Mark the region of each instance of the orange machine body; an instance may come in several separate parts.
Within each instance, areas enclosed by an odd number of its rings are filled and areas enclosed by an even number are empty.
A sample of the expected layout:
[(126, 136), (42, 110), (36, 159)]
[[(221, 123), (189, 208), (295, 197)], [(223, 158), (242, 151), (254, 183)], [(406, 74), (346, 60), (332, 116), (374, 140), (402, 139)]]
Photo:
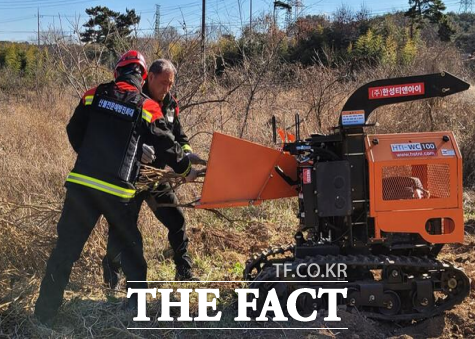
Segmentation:
[[(370, 217), (374, 218), (375, 230), (374, 240), (380, 240), (384, 237), (384, 233), (418, 233), (429, 243), (446, 243), (463, 242), (464, 232), (462, 196), (462, 158), (455, 138), (452, 132), (432, 132), (428, 133), (416, 133), (369, 135), (365, 138), (366, 154), (369, 170), (369, 185)], [(431, 231), (430, 220), (441, 220), (441, 232), (435, 233)]]

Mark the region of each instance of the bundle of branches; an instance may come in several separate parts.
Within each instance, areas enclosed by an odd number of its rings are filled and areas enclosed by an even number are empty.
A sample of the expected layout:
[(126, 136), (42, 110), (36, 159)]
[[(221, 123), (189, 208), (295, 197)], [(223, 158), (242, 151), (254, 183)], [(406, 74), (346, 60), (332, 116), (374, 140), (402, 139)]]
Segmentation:
[(185, 182), (185, 178), (182, 176), (171, 171), (160, 169), (142, 164), (139, 178), (135, 186), (136, 186), (137, 191), (149, 191), (152, 193), (159, 193), (158, 190), (163, 189), (163, 184), (169, 184), (171, 190), (175, 189)]

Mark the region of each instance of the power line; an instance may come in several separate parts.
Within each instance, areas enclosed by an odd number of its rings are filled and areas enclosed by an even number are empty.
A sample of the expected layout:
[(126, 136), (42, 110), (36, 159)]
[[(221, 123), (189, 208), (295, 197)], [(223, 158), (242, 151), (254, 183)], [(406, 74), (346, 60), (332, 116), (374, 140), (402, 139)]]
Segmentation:
[(33, 18), (35, 18), (35, 15), (31, 15), (24, 17), (14, 18), (8, 19), (4, 21), (1, 21), (0, 24), (7, 23), (15, 22), (19, 21), (30, 20)]
[(42, 14), (41, 17), (50, 17), (57, 18), (55, 17), (68, 18), (75, 18), (79, 16), (75, 15), (65, 15), (61, 14), (51, 15), (46, 15)]
[[(40, 4), (40, 7), (44, 8), (45, 7), (53, 7), (64, 6), (68, 5), (85, 3), (96, 2), (100, 0), (81, 0), (79, 1), (60, 1), (48, 3)], [(29, 9), (33, 9), (38, 7), (38, 5), (24, 5), (20, 4), (4, 5), (0, 4), (0, 9), (3, 10), (8, 10)]]
[[(38, 32), (35, 30), (0, 30), (0, 33), (11, 33), (15, 34), (24, 33), (22, 34), (28, 33), (35, 34)], [(218, 26), (227, 27), (232, 27), (237, 28), (242, 27), (241, 25), (237, 23), (232, 24), (214, 23), (216, 24), (212, 24), (206, 25), (207, 28), (212, 27), (220, 27)], [(52, 30), (52, 32), (57, 33), (68, 33), (70, 34), (77, 33), (75, 30)], [(154, 32), (156, 28), (143, 28), (141, 29), (137, 29), (137, 31), (146, 32)], [(203, 27), (200, 25), (193, 25), (191, 26), (187, 26), (188, 28), (199, 29)], [(168, 26), (165, 28), (172, 29), (181, 29), (181, 26)], [(48, 32), (47, 30), (46, 33)]]
[[(227, 19), (237, 19), (233, 15), (237, 11), (232, 11), (236, 6), (244, 4), (241, 2), (236, 5), (236, 0), (214, 0), (206, 1), (206, 6), (210, 7), (217, 6), (215, 15), (206, 15), (200, 19), (200, 14), (196, 7), (203, 6), (202, 0), (196, 0), (180, 5), (176, 4), (167, 6), (160, 5), (159, 10), (159, 17), (155, 16), (156, 21), (152, 28), (139, 28), (138, 31), (143, 32), (152, 32), (161, 26), (171, 27), (183, 31), (203, 29), (202, 23), (208, 21), (204, 26), (208, 29), (211, 25), (208, 23), (215, 21), (217, 15), (219, 20), (220, 14), (227, 13)], [(64, 0), (45, 0), (41, 1), (0, 1), (0, 7), (10, 4), (29, 7), (34, 3), (46, 7), (59, 6), (59, 4), (89, 3), (96, 0), (71, 0), (71, 2)], [(64, 15), (42, 14), (23, 16), (8, 18), (0, 22), (0, 24), (29, 20), (36, 17), (38, 22), (40, 18), (50, 17), (75, 18), (79, 18), (79, 15), (66, 14)], [(236, 28), (241, 28), (246, 25), (240, 20), (231, 20), (226, 22), (218, 21), (216, 25), (222, 29), (225, 28), (233, 31)], [(40, 31), (40, 27), (36, 30), (6, 30), (0, 31), (3, 34), (32, 34), (39, 35)], [(408, 8), (397, 8), (393, 7), (380, 9), (371, 13), (371, 16), (375, 16), (393, 11), (402, 11)], [(309, 6), (302, 6), (304, 9), (300, 11), (300, 15), (321, 4), (313, 4)], [(250, 6), (248, 24), (252, 25), (254, 13), (259, 11), (252, 11)], [(464, 1), (474, 1), (472, 0), (451, 0), (445, 3), (450, 5)], [(173, 23), (176, 25), (164, 25), (164, 17), (166, 22)], [(299, 0), (283, 0), (295, 2)], [(155, 8), (155, 12), (157, 15), (157, 8)], [(38, 5), (33, 7), (37, 9)], [(148, 9), (143, 12), (147, 13)], [(179, 23), (178, 27), (175, 22)]]
[(465, 13), (472, 12), (472, 0), (460, 0), (460, 5), (459, 12)]
[(12, 6), (16, 7), (19, 6), (35, 6), (35, 7), (47, 5), (62, 4), (68, 3), (68, 1), (62, 0), (47, 0), (45, 1), (35, 2), (29, 3), (27, 2), (15, 1), (7, 3), (4, 2), (0, 2), (0, 6)]
[[(197, 1), (183, 4), (170, 6), (162, 6), (160, 7), (163, 12), (170, 12), (179, 11), (183, 9), (188, 9), (191, 7), (199, 7), (202, 5), (200, 0)], [(207, 3), (207, 6), (220, 4), (230, 0), (216, 0), (216, 1)], [(149, 13), (155, 13), (155, 9), (146, 9), (144, 10), (135, 10), (138, 12), (146, 14)]]
[(0, 1), (0, 5), (3, 4), (17, 4), (30, 5), (34, 4), (39, 5), (41, 5), (45, 3), (56, 2), (63, 1), (61, 0), (33, 0), (17, 1), (11, 0), (9, 1)]

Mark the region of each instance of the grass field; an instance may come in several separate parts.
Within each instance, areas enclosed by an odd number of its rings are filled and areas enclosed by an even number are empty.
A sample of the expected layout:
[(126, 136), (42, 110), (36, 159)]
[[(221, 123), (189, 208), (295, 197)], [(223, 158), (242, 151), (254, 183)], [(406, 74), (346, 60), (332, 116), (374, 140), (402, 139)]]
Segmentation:
[[(343, 321), (337, 325), (325, 323), (320, 318), (304, 327), (347, 326), (350, 330), (265, 330), (266, 327), (303, 327), (301, 323), (238, 324), (243, 330), (185, 330), (127, 331), (127, 327), (135, 326), (131, 314), (121, 310), (125, 294), (102, 288), (101, 259), (105, 252), (107, 225), (105, 220), (100, 220), (73, 271), (59, 319), (52, 329), (39, 325), (31, 315), (47, 259), (56, 238), (56, 226), (65, 192), (64, 180), (74, 161), (75, 155), (67, 140), (65, 126), (79, 98), (70, 88), (51, 87), (35, 91), (0, 93), (0, 292), (0, 337), (49, 338), (122, 338), (163, 337), (168, 338), (235, 337), (378, 338), (475, 337), (474, 285), (470, 298), (445, 315), (416, 324), (398, 324), (378, 322), (341, 310)], [(300, 70), (292, 84), (273, 82), (271, 77), (263, 79), (249, 106), (249, 88), (244, 85), (221, 102), (193, 106), (183, 111), (182, 120), (195, 150), (206, 158), (209, 150), (211, 132), (218, 131), (267, 145), (271, 145), (271, 132), (268, 121), (274, 113), (282, 124), (289, 125), (296, 110), (307, 118), (302, 127), (302, 133), (325, 132), (335, 123), (344, 101), (352, 91), (369, 80), (403, 75), (429, 73), (444, 69), (464, 77), (473, 83), (470, 73), (458, 64), (451, 62), (451, 55), (439, 55), (441, 59), (424, 62), (423, 57), (412, 65), (412, 69), (392, 70), (381, 68), (355, 74), (351, 80), (336, 82), (336, 71), (316, 69)], [(191, 253), (195, 270), (201, 280), (241, 280), (245, 261), (251, 254), (272, 246), (291, 243), (297, 225), (295, 201), (290, 198), (265, 203), (261, 206), (223, 210), (224, 218), (209, 212), (187, 209), (186, 214)], [(466, 239), (464, 245), (447, 245), (440, 257), (462, 266), (473, 280), (475, 276), (475, 261), (472, 254), (475, 246), (475, 198), (471, 191), (475, 178), (475, 153), (473, 145), (475, 138), (475, 91), (471, 89), (464, 93), (446, 98), (396, 105), (378, 110), (373, 119), (381, 125), (369, 132), (411, 132), (434, 130), (454, 130), (465, 158)], [(140, 228), (143, 233), (149, 280), (173, 280), (175, 274), (165, 228), (156, 221), (148, 208), (144, 206), (140, 218)], [(223, 294), (218, 306), (223, 312), (223, 320), (218, 326), (237, 326), (231, 319), (235, 315), (236, 299), (231, 290), (240, 287), (240, 283), (219, 284)], [(230, 85), (214, 84), (204, 87), (197, 101), (222, 97)], [(178, 194), (182, 203), (196, 200), (200, 194), (200, 184), (180, 187)], [(196, 323), (176, 323), (170, 324), (149, 323), (148, 326), (173, 327), (197, 326)], [(159, 311), (159, 301), (149, 306), (151, 316)], [(328, 85), (323, 102), (316, 102), (324, 85)], [(257, 325), (261, 330), (245, 329)], [(192, 312), (196, 311), (196, 304), (192, 304)], [(217, 322), (207, 326), (218, 327)]]

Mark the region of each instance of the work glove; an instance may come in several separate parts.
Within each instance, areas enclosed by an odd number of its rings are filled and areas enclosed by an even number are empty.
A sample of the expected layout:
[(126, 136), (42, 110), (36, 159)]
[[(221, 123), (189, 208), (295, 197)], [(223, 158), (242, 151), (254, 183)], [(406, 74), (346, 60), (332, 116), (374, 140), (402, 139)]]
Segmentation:
[(156, 159), (154, 147), (146, 144), (143, 144), (142, 151), (143, 151), (142, 154), (141, 161), (143, 164), (147, 164), (151, 163)]
[(191, 168), (190, 172), (188, 174), (185, 178), (185, 181), (188, 183), (192, 182), (196, 180), (198, 176), (198, 171), (193, 168)]
[(206, 167), (199, 169), (197, 172), (198, 179), (200, 177), (205, 177), (207, 169)]
[(187, 153), (186, 155), (189, 159), (192, 164), (195, 165), (206, 165), (207, 163), (207, 161), (201, 158), (198, 154), (194, 153)]

